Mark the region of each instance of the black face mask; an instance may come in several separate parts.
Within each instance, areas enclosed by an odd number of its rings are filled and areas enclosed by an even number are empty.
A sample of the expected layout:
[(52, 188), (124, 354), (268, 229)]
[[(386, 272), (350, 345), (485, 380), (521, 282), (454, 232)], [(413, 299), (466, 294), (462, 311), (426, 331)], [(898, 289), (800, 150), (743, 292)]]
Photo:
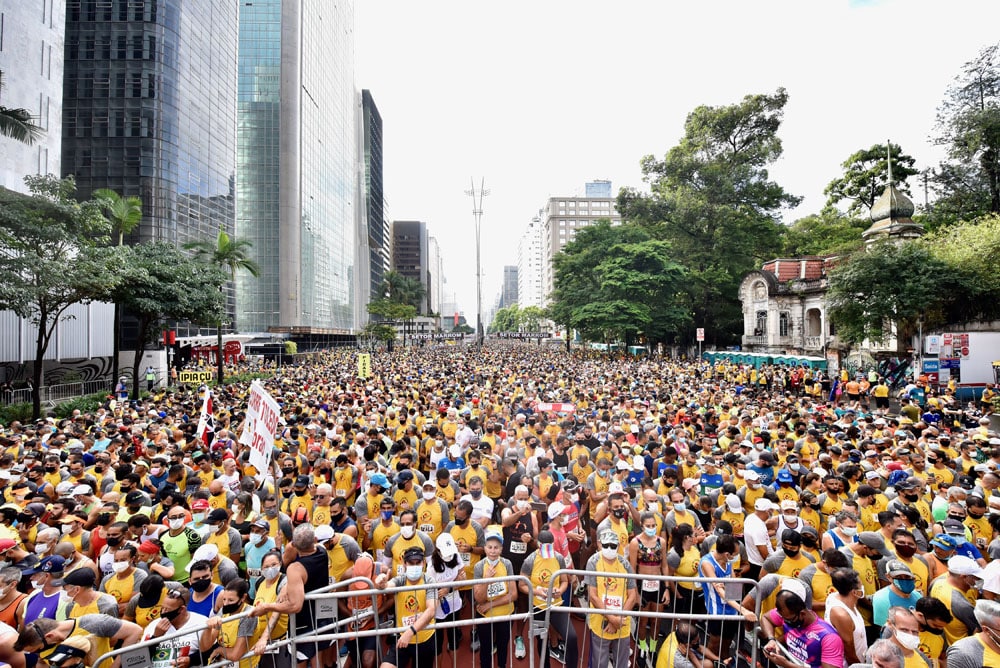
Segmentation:
[(915, 502), (919, 499), (919, 495), (917, 494), (904, 494), (902, 495), (905, 500), (909, 502)]
[(283, 490), (282, 495), (284, 498), (290, 498), (292, 494), (292, 492), (290, 491), (284, 491)]
[(802, 540), (803, 546), (807, 548), (816, 548), (817, 544), (816, 540), (808, 536), (803, 535)]
[(969, 517), (975, 520), (981, 519), (984, 515), (984, 513), (974, 513), (970, 511), (969, 510), (968, 515)]
[(895, 545), (895, 549), (897, 554), (901, 557), (907, 559), (911, 558), (916, 552), (916, 547), (907, 545)]
[(203, 580), (197, 581), (191, 583), (191, 587), (195, 592), (202, 593), (208, 590), (212, 583), (210, 579)]
[(791, 628), (797, 629), (802, 628), (805, 624), (802, 613), (800, 613), (795, 620), (791, 621), (785, 620), (785, 624)]
[(304, 489), (302, 490), (294, 490), (294, 494), (299, 497), (300, 497), (304, 496), (307, 492), (309, 490)]
[(291, 467), (284, 467), (286, 468), (282, 468), (282, 473), (286, 476), (290, 476), (295, 473), (295, 468)]
[(107, 536), (106, 539), (106, 544), (110, 547), (115, 547), (119, 546), (122, 542), (122, 537), (120, 536), (115, 537)]
[(954, 520), (961, 522), (964, 522), (965, 518), (964, 516), (952, 515), (947, 515), (947, 519)]
[(241, 607), (241, 602), (236, 602), (238, 603), (223, 605), (221, 607), (221, 612), (227, 616), (235, 614)]
[(54, 466), (45, 466), (44, 469), (47, 473), (55, 473), (58, 469), (58, 467)]
[(463, 527), (469, 522), (469, 518), (468, 517), (464, 518), (458, 518), (456, 515), (455, 519), (455, 523), (459, 526), (463, 526)]
[(344, 520), (345, 516), (345, 513), (338, 513), (340, 514), (333, 515), (331, 516), (333, 521), (340, 523)]
[(172, 622), (174, 620), (179, 616), (181, 612), (180, 607), (176, 610), (170, 611), (161, 611), (160, 617)]
[(618, 508), (611, 511), (613, 516), (619, 519), (624, 518), (626, 514), (626, 509), (622, 508)]
[(794, 549), (782, 548), (786, 556), (790, 558), (796, 558), (800, 553), (800, 549)]
[(96, 522), (99, 526), (107, 526), (112, 522), (112, 517), (111, 513), (103, 512), (105, 513), (99, 513)]

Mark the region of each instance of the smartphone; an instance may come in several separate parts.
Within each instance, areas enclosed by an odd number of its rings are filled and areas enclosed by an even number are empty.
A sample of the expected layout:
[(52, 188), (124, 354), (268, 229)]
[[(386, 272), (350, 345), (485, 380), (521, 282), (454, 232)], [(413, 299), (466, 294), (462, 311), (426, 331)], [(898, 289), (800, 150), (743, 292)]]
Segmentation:
[(540, 503), (532, 502), (530, 507), (534, 511), (542, 512), (546, 512), (548, 507), (545, 503)]

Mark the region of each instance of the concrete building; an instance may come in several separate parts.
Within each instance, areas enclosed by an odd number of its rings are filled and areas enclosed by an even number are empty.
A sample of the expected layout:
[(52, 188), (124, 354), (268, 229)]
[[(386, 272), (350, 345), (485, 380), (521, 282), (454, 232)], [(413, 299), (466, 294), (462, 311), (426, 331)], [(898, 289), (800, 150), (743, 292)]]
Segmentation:
[(364, 204), (369, 255), (369, 299), (376, 299), (380, 297), (378, 293), (389, 265), (389, 227), (386, 220), (383, 184), (383, 168), (382, 119), (370, 91), (366, 89), (362, 91), (363, 147), (363, 177)]
[(554, 287), (554, 273), (552, 259), (567, 243), (575, 238), (577, 230), (591, 225), (600, 219), (608, 219), (614, 224), (620, 224), (621, 218), (617, 211), (615, 198), (610, 197), (611, 185), (609, 181), (598, 181), (586, 184), (586, 192), (598, 192), (607, 197), (553, 197), (549, 199), (541, 213), (542, 258), (541, 269), (541, 278), (542, 306), (547, 306)]
[(545, 296), (542, 290), (542, 277), (543, 253), (541, 211), (539, 215), (533, 218), (519, 239), (517, 257), (518, 302), (521, 307), (543, 305)]
[(294, 0), (259, 0), (239, 4), (238, 212), (237, 233), (253, 242), (252, 257), (264, 271), (257, 280), (243, 275), (238, 280), (240, 329), (337, 338), (351, 335), (358, 327), (362, 303), (370, 291), (368, 231), (365, 207), (361, 205), (360, 156), (362, 100), (354, 84), (354, 8), (350, 1)]
[(2, 78), (0, 105), (12, 109), (24, 109), (35, 117), (35, 124), (41, 127), (43, 135), (31, 145), (0, 136), (0, 186), (20, 192), (28, 192), (23, 180), (26, 175), (61, 174), (62, 113), (66, 0), (41, 0), (34, 2), (7, 2), (0, 6), (0, 71)]
[(508, 265), (503, 268), (503, 279), (497, 308), (505, 308), (519, 303), (519, 270), (517, 265)]
[(429, 259), (429, 237), (426, 223), (419, 221), (406, 221), (398, 220), (392, 222), (392, 242), (391, 265), (393, 270), (405, 277), (419, 281), (425, 288), (425, 297), (420, 312), (424, 314), (428, 313), (427, 302), (430, 293), (428, 276), (430, 272)]
[(428, 257), (426, 287), (427, 292), (426, 296), (427, 314), (440, 313), (444, 282), (443, 269), (443, 262), (439, 244), (436, 238), (428, 235)]

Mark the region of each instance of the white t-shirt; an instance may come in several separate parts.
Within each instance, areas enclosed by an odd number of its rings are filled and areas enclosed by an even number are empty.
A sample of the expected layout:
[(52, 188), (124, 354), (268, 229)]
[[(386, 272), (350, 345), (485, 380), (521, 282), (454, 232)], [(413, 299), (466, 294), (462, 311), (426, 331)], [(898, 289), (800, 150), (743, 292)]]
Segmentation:
[[(180, 656), (180, 651), (185, 646), (189, 647), (189, 656), (198, 657), (201, 630), (163, 642), (152, 647), (151, 655), (152, 659), (151, 664), (152, 668), (173, 668), (173, 661)], [(170, 634), (187, 629), (206, 625), (207, 617), (197, 613), (189, 612), (187, 622), (178, 629), (172, 624), (166, 634)], [(152, 638), (159, 620), (153, 620), (146, 628), (142, 637), (144, 641)]]
[(494, 503), (484, 492), (479, 499), (475, 499), (469, 494), (463, 495), (460, 500), (468, 500), (473, 506), (473, 511), (471, 517), (472, 521), (478, 521), (482, 519), (490, 519), (493, 513)]
[(757, 546), (766, 546), (765, 554), (770, 555), (773, 551), (773, 547), (767, 529), (765, 522), (756, 513), (752, 513), (746, 517), (744, 524), (744, 540), (746, 547), (749, 562), (753, 565), (762, 566), (765, 558), (761, 556), (760, 552)]

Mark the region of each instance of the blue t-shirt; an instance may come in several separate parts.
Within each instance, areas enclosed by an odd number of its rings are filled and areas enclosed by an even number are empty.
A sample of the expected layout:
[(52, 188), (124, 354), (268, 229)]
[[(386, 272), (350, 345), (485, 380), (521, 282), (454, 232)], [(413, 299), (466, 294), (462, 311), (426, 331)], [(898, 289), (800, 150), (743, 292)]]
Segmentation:
[(250, 594), (251, 600), (255, 595), (255, 585), (257, 580), (261, 575), (260, 571), (263, 557), (269, 551), (275, 549), (276, 545), (273, 538), (269, 537), (264, 541), (263, 545), (258, 546), (251, 535), (251, 539), (244, 545), (244, 554), (246, 558), (246, 564), (248, 579), (250, 586)]
[(907, 597), (902, 597), (892, 591), (891, 587), (886, 587), (876, 592), (871, 598), (873, 610), (873, 621), (876, 626), (884, 626), (887, 621), (887, 613), (890, 608), (898, 606), (910, 610), (914, 609), (916, 601), (922, 597), (921, 593), (916, 589)]
[(437, 464), (437, 468), (451, 471), (465, 469), (465, 464), (464, 459), (460, 457), (456, 460), (452, 461), (448, 458), (441, 459)]
[(217, 598), (224, 588), (220, 585), (216, 585), (211, 594), (206, 598), (199, 602), (194, 600), (192, 595), (187, 606), (188, 611), (203, 615), (206, 617), (212, 616), (215, 603)]

